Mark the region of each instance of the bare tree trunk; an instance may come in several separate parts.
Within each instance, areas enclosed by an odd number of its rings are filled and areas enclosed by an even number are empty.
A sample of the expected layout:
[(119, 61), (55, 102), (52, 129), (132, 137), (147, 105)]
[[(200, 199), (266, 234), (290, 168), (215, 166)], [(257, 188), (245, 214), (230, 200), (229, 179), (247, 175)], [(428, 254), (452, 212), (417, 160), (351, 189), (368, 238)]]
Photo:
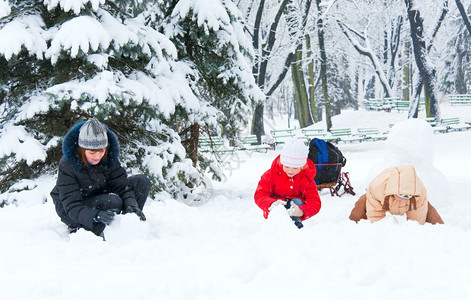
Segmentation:
[(309, 34), (305, 34), (306, 46), (306, 58), (308, 62), (308, 81), (309, 85), (308, 86), (309, 104), (311, 115), (312, 118), (314, 123), (318, 122), (317, 112), (317, 108), (315, 96), (315, 82), (314, 65), (314, 61), (312, 57), (311, 58), (312, 54), (310, 38)]
[(317, 10), (318, 8), (318, 14), (317, 29), (319, 46), (321, 61), (320, 74), (322, 82), (322, 91), (326, 116), (326, 126), (328, 131), (332, 127), (332, 123), (331, 116), (332, 118), (331, 105), (328, 95), (327, 72), (327, 57), (325, 49), (324, 36), (324, 31), (321, 7), (321, 0), (316, 0)]
[[(261, 89), (265, 92), (265, 84), (266, 74), (269, 58), (276, 39), (276, 30), (282, 15), (286, 7), (290, 0), (283, 0), (280, 6), (273, 22), (271, 26), (267, 42), (262, 48), (261, 55), (253, 68), (253, 72), (256, 82)], [(264, 133), (263, 117), (264, 103), (256, 103), (255, 106), (252, 124), (251, 132), (257, 136), (257, 140), (261, 143), (261, 137)], [(264, 9), (265, 0), (261, 0), (257, 12), (253, 37), (253, 45), (255, 50), (258, 51), (260, 46), (259, 41), (259, 34), (261, 21)], [(282, 80), (278, 81), (278, 85)]]
[(410, 46), (411, 46), (409, 41), (404, 42), (402, 59), (403, 63), (402, 67), (403, 79), (403, 85), (402, 90), (403, 94), (402, 98), (406, 101), (409, 101), (410, 99), (411, 76), (410, 55)]
[(455, 62), (455, 74), (454, 79), (455, 77), (454, 83), (455, 91), (459, 94), (467, 94), (466, 72), (464, 62), (464, 60), (467, 55), (467, 48), (464, 42), (463, 36), (461, 33), (457, 38), (455, 45), (455, 51), (456, 55)]
[(271, 25), (268, 37), (266, 44), (262, 48), (262, 56), (260, 64), (259, 77), (259, 86), (264, 88), (265, 84), (265, 78), (269, 59), (268, 58), (270, 55), (276, 40), (276, 31), (281, 17), (285, 10), (286, 6), (291, 0), (283, 0), (278, 10), (274, 20)]
[(263, 121), (264, 109), (264, 103), (260, 102), (255, 104), (254, 115), (252, 121), (252, 134), (254, 134), (257, 136), (257, 140), (260, 145), (261, 143), (261, 137), (264, 133), (264, 125)]
[(439, 104), (435, 92), (436, 79), (435, 70), (433, 69), (428, 61), (427, 49), (425, 44), (424, 35), (423, 19), (421, 17), (419, 11), (414, 8), (413, 4), (413, 0), (405, 0), (405, 4), (406, 4), (411, 31), (411, 35), (415, 59), (418, 69), (424, 81), (424, 85), (426, 108), (426, 117), (433, 117), (438, 122), (440, 119)]
[(287, 57), (286, 58), (284, 66), (281, 73), (279, 75), (275, 82), (270, 88), (268, 92), (266, 94), (267, 97), (271, 96), (276, 89), (281, 83), (284, 79), (290, 67), (295, 55), (294, 53), (289, 53)]
[(296, 50), (296, 62), (292, 64), (292, 78), (294, 87), (295, 95), (296, 105), (300, 127), (303, 128), (308, 126), (312, 124), (312, 120), (310, 116), (309, 102), (307, 93), (302, 65), (302, 46), (303, 45), (299, 44)]
[(461, 15), (467, 29), (470, 35), (471, 35), (471, 23), (464, 7), (460, 0), (455, 0), (457, 7)]
[[(252, 43), (255, 50), (259, 50), (259, 39), (261, 22), (264, 9), (264, 6), (265, 0), (260, 0), (260, 1), (256, 16), (252, 38)], [(256, 83), (259, 84), (259, 62), (262, 58), (261, 57), (254, 63), (253, 68), (253, 72)]]
[[(376, 74), (379, 79), (384, 91), (386, 97), (392, 97), (392, 92), (388, 82), (387, 77), (382, 67), (380, 62), (370, 48), (364, 47), (350, 35), (349, 31), (353, 31), (340, 21), (340, 20), (336, 21), (344, 34), (348, 39), (359, 54), (363, 55), (369, 58), (369, 59), (373, 65)], [(361, 37), (364, 39), (366, 37)], [(353, 33), (357, 34), (356, 32)]]
[[(421, 73), (419, 67), (419, 72), (418, 81), (416, 86), (415, 95), (412, 100), (409, 111), (408, 117), (417, 118), (420, 104), (420, 96), (423, 86), (423, 74)], [(434, 28), (431, 38), (426, 49), (425, 55), (429, 54), (431, 47), (432, 49), (433, 40), (442, 24), (448, 11), (448, 0), (445, 0), (443, 6), (442, 12), (437, 23)], [(429, 112), (431, 108), (430, 97), (430, 91), (424, 90), (425, 96), (425, 100), (426, 112)], [(422, 37), (422, 41), (425, 48), (425, 42)], [(422, 30), (422, 34), (423, 36), (423, 29), (421, 26)], [(422, 19), (420, 21), (422, 24)], [(417, 15), (420, 17), (420, 14)], [(438, 102), (436, 105), (438, 106)], [(415, 46), (414, 49), (415, 52)]]
[(194, 167), (198, 166), (197, 165), (198, 147), (200, 128), (199, 124), (196, 122), (191, 125), (190, 130), (190, 137), (191, 137), (189, 146), (190, 150), (190, 152), (186, 152), (190, 154), (189, 157), (192, 161)]
[(393, 27), (391, 34), (391, 39), (389, 43), (389, 46), (391, 54), (389, 64), (389, 86), (393, 86), (395, 75), (395, 63), (399, 47), (400, 41), (401, 27), (402, 29), (403, 20), (402, 16), (399, 16), (397, 20), (396, 26)]

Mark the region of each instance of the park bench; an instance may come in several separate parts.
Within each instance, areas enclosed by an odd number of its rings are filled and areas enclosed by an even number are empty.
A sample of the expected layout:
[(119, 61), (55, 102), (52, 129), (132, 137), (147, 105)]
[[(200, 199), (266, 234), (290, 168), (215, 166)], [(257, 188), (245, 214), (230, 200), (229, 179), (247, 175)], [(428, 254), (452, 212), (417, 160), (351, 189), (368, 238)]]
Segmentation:
[(382, 110), (386, 111), (390, 111), (396, 108), (396, 103), (400, 101), (400, 98), (398, 97), (389, 97), (387, 98), (383, 98), (383, 101)]
[(284, 143), (289, 140), (296, 136), (295, 135), (293, 132), (293, 129), (281, 129), (279, 130), (271, 130), (270, 133), (272, 135), (275, 145)]
[(389, 97), (387, 98), (372, 98), (364, 100), (363, 102), (365, 109), (370, 110), (379, 110), (390, 111), (395, 108), (395, 103), (401, 100), (400, 99), (399, 97)]
[(433, 128), (433, 133), (446, 133), (447, 131), (447, 130), (446, 126), (437, 126), (437, 122), (436, 122), (435, 118), (431, 117), (428, 117), (424, 119), (430, 126), (431, 124), (432, 130)]
[(322, 139), (328, 135), (328, 133), (323, 129), (302, 129), (301, 131), (305, 138), (306, 138), (309, 140), (314, 138), (318, 138)]
[(435, 127), (437, 124), (435, 120), (435, 118), (431, 117), (427, 117), (429, 118), (425, 118), (425, 120), (430, 126)]
[(374, 110), (378, 111), (383, 109), (384, 101), (384, 99), (380, 98), (372, 98), (368, 99), (365, 99), (363, 103), (366, 110)]
[(381, 110), (383, 102), (382, 99), (378, 99), (372, 98), (370, 99), (365, 99), (363, 102), (364, 108), (367, 110)]
[(344, 128), (340, 129), (332, 129), (329, 131), (331, 135), (332, 136), (327, 136), (322, 139), (337, 142), (341, 141), (346, 143), (347, 142), (359, 142), (363, 141), (364, 137), (363, 136), (359, 136), (353, 135), (351, 129), (349, 128)]
[(471, 94), (449, 94), (448, 97), (450, 105), (471, 105)]
[(198, 142), (198, 145), (201, 152), (207, 152), (226, 153), (233, 153), (236, 149), (233, 147), (226, 146), (222, 137), (215, 136), (211, 136), (211, 137), (204, 138), (200, 138)]
[(243, 137), (239, 138), (239, 143), (238, 150), (253, 151), (261, 151), (268, 152), (268, 150), (272, 148), (270, 145), (266, 144), (259, 144), (258, 141), (256, 134)]
[(382, 133), (376, 128), (358, 128), (357, 131), (357, 135), (365, 137), (364, 138), (364, 140), (369, 141), (387, 140), (387, 134)]
[(443, 118), (441, 121), (441, 125), (446, 127), (446, 131), (448, 132), (451, 131), (456, 131), (467, 130), (471, 129), (471, 125), (463, 123), (462, 124), (459, 117), (453, 117), (451, 118)]
[(394, 110), (401, 111), (408, 111), (410, 106), (410, 101), (407, 101), (399, 100), (395, 102), (394, 102), (393, 106)]

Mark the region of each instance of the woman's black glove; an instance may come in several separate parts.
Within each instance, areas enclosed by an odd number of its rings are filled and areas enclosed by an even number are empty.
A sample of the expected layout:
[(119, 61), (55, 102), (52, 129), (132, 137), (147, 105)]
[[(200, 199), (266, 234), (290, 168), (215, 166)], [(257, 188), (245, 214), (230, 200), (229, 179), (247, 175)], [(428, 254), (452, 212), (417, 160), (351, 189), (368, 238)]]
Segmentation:
[(97, 215), (96, 216), (93, 220), (95, 223), (102, 223), (106, 225), (110, 225), (114, 218), (115, 214), (113, 211), (98, 211)]
[(140, 207), (134, 206), (126, 206), (124, 211), (125, 215), (127, 213), (134, 213), (139, 217), (141, 221), (146, 221), (146, 218), (141, 209), (138, 208)]

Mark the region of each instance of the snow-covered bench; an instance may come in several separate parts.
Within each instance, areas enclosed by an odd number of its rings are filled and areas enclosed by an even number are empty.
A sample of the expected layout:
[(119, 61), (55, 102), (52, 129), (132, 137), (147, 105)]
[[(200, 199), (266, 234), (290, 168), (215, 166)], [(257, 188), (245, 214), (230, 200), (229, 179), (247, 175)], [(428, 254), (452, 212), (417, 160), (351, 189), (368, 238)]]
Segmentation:
[(198, 142), (198, 145), (201, 152), (208, 152), (227, 153), (233, 153), (237, 149), (236, 148), (228, 146), (225, 145), (224, 140), (222, 137), (214, 136), (210, 136), (212, 137), (204, 138), (200, 138)]
[(272, 135), (275, 145), (284, 143), (289, 140), (296, 136), (295, 135), (293, 132), (295, 130), (291, 129), (282, 129), (278, 130), (271, 130), (270, 133)]
[(456, 131), (467, 130), (471, 129), (471, 125), (464, 123), (461, 122), (459, 117), (454, 117), (450, 118), (443, 118), (441, 121), (442, 126), (445, 126), (447, 132), (452, 131)]
[(452, 95), (448, 95), (448, 97), (450, 105), (471, 105), (471, 95), (469, 94), (450, 94)]
[(305, 138), (306, 138), (309, 140), (315, 138), (325, 139), (324, 138), (329, 134), (323, 129), (302, 129), (301, 131)]
[(331, 135), (324, 138), (326, 140), (330, 140), (336, 142), (360, 142), (364, 140), (364, 136), (353, 135), (352, 132), (351, 128), (344, 128), (340, 129), (332, 129), (329, 131)]
[(365, 141), (371, 141), (386, 140), (387, 138), (387, 134), (380, 132), (378, 128), (358, 128), (357, 131), (357, 135), (363, 136)]
[(260, 144), (259, 145), (258, 140), (256, 135), (250, 135), (243, 137), (239, 138), (238, 149), (238, 150), (253, 151), (262, 151), (266, 152), (273, 147), (265, 143)]

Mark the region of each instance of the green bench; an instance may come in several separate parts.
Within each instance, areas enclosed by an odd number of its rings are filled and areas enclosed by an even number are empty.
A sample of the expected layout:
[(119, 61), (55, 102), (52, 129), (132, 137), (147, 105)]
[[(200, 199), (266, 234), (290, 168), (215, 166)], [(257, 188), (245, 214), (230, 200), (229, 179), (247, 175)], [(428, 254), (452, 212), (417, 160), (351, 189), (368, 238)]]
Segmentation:
[(385, 98), (381, 99), (383, 100), (382, 110), (386, 111), (390, 111), (396, 108), (396, 103), (400, 101), (400, 98), (398, 97), (387, 97), (389, 98)]
[(433, 127), (435, 127), (437, 124), (435, 120), (435, 118), (431, 117), (427, 117), (429, 118), (425, 118), (425, 120), (427, 123)]
[(429, 118), (425, 118), (425, 121), (432, 127), (433, 131), (433, 133), (443, 133), (447, 132), (447, 130), (446, 126), (437, 126), (437, 123), (433, 117), (427, 117)]
[(236, 149), (233, 147), (229, 147), (225, 146), (224, 139), (221, 137), (215, 136), (211, 136), (213, 137), (201, 138), (199, 139), (198, 144), (199, 148), (201, 152), (208, 152), (227, 153), (233, 153)]
[(344, 128), (340, 129), (332, 129), (329, 131), (331, 136), (327, 136), (323, 139), (326, 140), (337, 142), (341, 141), (346, 143), (347, 142), (360, 142), (364, 140), (364, 136), (359, 136), (353, 135), (351, 129), (349, 128)]
[(408, 111), (410, 106), (410, 102), (408, 101), (399, 100), (399, 101), (394, 102), (394, 109), (398, 111)]
[(302, 129), (301, 131), (304, 136), (305, 137), (309, 140), (314, 138), (318, 138), (322, 139), (328, 135), (328, 133), (323, 129)]
[(366, 110), (381, 110), (383, 102), (382, 99), (375, 99), (371, 98), (373, 99), (366, 99), (363, 101), (363, 105)]
[(390, 111), (395, 108), (395, 103), (400, 101), (400, 97), (389, 97), (385, 98), (372, 98), (364, 100), (363, 103), (365, 109), (370, 110), (379, 110)]
[(387, 134), (382, 133), (376, 128), (358, 128), (357, 131), (357, 135), (363, 136), (365, 141), (371, 141), (386, 140), (387, 138)]
[(275, 144), (280, 144), (284, 143), (288, 140), (292, 139), (296, 135), (292, 132), (295, 130), (291, 129), (283, 129), (281, 130), (271, 130), (270, 133), (272, 135)]
[(471, 125), (463, 123), (462, 124), (459, 117), (453, 117), (451, 118), (443, 118), (441, 121), (441, 125), (446, 127), (446, 131), (448, 132), (451, 131), (456, 131), (467, 130), (471, 129)]
[(471, 125), (470, 124), (462, 123), (461, 122), (459, 117), (452, 117), (450, 118), (443, 118), (440, 122), (440, 124), (433, 127), (434, 133), (445, 133), (455, 131), (467, 130), (471, 129)]
[(214, 136), (215, 137), (201, 138), (199, 139), (198, 143), (199, 147), (203, 147), (201, 148), (208, 147), (216, 147), (224, 145), (224, 142), (222, 138)]
[(448, 97), (450, 105), (471, 105), (471, 94), (450, 94), (452, 95), (448, 95)]
[(268, 152), (268, 150), (272, 148), (270, 145), (266, 144), (259, 144), (258, 141), (256, 134), (243, 137), (239, 138), (239, 145), (238, 150), (253, 151), (263, 151)]

